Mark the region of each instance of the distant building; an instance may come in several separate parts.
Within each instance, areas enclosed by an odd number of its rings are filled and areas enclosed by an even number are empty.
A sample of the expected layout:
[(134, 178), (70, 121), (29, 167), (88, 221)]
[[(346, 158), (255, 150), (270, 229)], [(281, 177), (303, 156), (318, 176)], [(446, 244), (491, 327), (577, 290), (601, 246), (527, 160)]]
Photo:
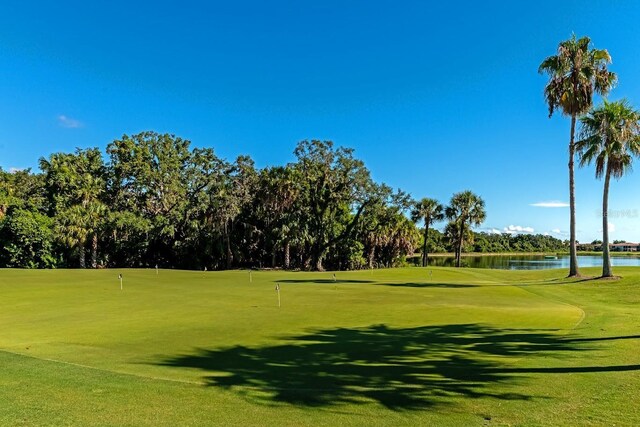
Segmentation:
[(638, 252), (640, 249), (640, 244), (636, 243), (624, 242), (625, 243), (620, 243), (610, 244), (610, 249), (611, 251), (620, 252)]

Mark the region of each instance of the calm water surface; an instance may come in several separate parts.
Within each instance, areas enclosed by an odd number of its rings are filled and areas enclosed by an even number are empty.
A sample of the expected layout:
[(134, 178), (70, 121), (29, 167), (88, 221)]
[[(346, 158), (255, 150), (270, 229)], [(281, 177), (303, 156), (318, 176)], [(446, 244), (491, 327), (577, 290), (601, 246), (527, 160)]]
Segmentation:
[[(531, 270), (548, 269), (569, 268), (569, 256), (558, 256), (557, 259), (548, 259), (543, 256), (537, 255), (506, 255), (504, 256), (474, 256), (462, 257), (462, 265), (466, 267), (517, 270)], [(612, 266), (640, 266), (640, 257), (634, 257), (625, 256), (621, 257), (611, 257)], [(580, 267), (602, 267), (602, 256), (578, 256), (578, 263)], [(455, 266), (455, 261), (453, 257), (429, 257), (429, 265), (434, 266)]]

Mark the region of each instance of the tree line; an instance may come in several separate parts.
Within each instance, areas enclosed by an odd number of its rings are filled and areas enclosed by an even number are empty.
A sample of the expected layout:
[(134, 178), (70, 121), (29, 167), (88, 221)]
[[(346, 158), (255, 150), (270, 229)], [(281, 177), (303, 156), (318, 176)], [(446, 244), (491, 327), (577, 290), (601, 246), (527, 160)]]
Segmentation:
[[(152, 267), (196, 269), (219, 269), (261, 267), (316, 270), (331, 269), (354, 269), (398, 266), (420, 247), (426, 264), (429, 251), (452, 251), (459, 262), (460, 254), (475, 243), (498, 238), (473, 232), (472, 228), (482, 223), (486, 217), (484, 201), (469, 190), (455, 194), (446, 207), (431, 198), (415, 202), (407, 193), (373, 181), (364, 163), (355, 157), (353, 149), (335, 146), (331, 141), (301, 141), (294, 150), (295, 161), (289, 164), (258, 169), (250, 157), (240, 156), (231, 162), (219, 158), (211, 148), (191, 148), (190, 142), (174, 135), (144, 132), (115, 140), (108, 145), (104, 154), (97, 148), (79, 149), (72, 153), (55, 153), (39, 161), (40, 171), (0, 171), (0, 266), (40, 268), (71, 267)], [(488, 251), (514, 247), (495, 243), (474, 248)], [(445, 218), (449, 221), (442, 233), (429, 227)]]

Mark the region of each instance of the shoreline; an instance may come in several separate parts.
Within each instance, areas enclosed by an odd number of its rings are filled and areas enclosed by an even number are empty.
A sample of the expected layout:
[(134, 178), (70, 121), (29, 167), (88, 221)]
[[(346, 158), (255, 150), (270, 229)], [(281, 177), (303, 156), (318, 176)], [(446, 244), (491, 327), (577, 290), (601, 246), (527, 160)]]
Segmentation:
[[(476, 252), (462, 253), (461, 257), (496, 256), (551, 256), (568, 256), (570, 252), (557, 252), (551, 251), (549, 252), (500, 252), (490, 253)], [(610, 257), (640, 257), (640, 252), (610, 252)], [(576, 254), (579, 256), (602, 256), (602, 252), (584, 251), (580, 251)], [(455, 257), (454, 253), (445, 252), (447, 253), (429, 253), (429, 257)], [(420, 258), (422, 254), (416, 254), (407, 257), (407, 260), (415, 258)]]

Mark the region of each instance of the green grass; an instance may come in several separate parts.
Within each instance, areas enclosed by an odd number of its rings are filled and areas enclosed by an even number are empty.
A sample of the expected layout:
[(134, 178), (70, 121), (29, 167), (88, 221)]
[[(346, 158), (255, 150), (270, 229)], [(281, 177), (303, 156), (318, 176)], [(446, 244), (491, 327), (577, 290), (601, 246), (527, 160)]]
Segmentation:
[[(619, 281), (565, 281), (563, 271), (516, 272), (473, 269), (405, 269), (337, 273), (337, 284), (330, 273), (253, 272), (251, 284), (248, 272), (197, 272), (144, 270), (54, 271), (0, 270), (0, 425), (330, 425), (640, 425), (640, 268), (618, 268)], [(275, 283), (281, 283), (282, 307), (278, 308)], [(117, 274), (124, 275), (124, 290), (120, 292)], [(596, 268), (582, 272), (597, 275)]]

